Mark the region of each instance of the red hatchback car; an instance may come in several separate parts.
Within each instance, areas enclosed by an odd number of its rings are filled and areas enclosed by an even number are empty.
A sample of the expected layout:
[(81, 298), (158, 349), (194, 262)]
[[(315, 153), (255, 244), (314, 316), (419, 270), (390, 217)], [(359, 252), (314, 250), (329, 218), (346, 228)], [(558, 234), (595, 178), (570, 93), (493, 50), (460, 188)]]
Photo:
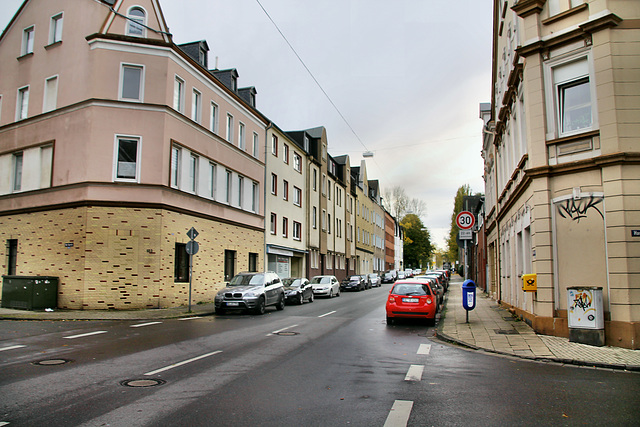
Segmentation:
[(403, 280), (395, 282), (390, 292), (386, 305), (387, 324), (392, 324), (396, 318), (412, 318), (427, 319), (430, 325), (434, 325), (437, 308), (437, 297), (432, 292), (428, 284), (422, 282), (410, 280)]

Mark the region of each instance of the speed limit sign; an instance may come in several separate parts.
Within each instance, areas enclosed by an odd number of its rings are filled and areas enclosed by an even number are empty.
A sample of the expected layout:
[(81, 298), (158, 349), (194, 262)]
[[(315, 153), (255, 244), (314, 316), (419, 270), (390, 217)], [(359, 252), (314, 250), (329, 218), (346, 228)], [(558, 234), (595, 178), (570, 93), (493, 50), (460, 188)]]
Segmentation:
[(456, 223), (459, 228), (464, 230), (469, 229), (473, 227), (475, 223), (475, 219), (474, 215), (470, 212), (466, 211), (461, 211), (456, 217)]

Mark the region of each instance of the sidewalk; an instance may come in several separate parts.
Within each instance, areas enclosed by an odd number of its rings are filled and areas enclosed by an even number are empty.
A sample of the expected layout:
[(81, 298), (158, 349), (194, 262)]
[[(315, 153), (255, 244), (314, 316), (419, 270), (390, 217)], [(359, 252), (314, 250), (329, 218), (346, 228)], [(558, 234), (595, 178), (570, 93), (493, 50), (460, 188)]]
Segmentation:
[(571, 342), (566, 338), (536, 334), (532, 328), (524, 322), (514, 318), (509, 311), (499, 307), (497, 303), (481, 291), (476, 294), (476, 308), (469, 312), (469, 323), (466, 323), (466, 311), (462, 305), (462, 278), (456, 275), (452, 278), (449, 288), (445, 308), (436, 334), (439, 338), (474, 349), (529, 359), (586, 366), (602, 367), (627, 370), (640, 371), (640, 350), (632, 350), (614, 347), (597, 347)]
[(207, 304), (192, 304), (190, 313), (187, 306), (161, 309), (131, 310), (65, 310), (57, 309), (51, 312), (47, 312), (43, 310), (37, 311), (30, 311), (4, 308), (0, 308), (0, 320), (54, 320), (58, 321), (63, 320), (69, 321), (74, 320), (152, 320), (178, 318), (211, 315), (215, 312), (214, 303)]

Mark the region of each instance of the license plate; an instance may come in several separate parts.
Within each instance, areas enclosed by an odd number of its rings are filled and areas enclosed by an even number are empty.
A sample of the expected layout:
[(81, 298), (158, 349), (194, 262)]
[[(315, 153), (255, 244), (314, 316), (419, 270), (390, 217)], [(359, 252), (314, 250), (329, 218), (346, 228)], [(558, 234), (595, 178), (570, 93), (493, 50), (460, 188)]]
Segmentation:
[(227, 302), (226, 305), (230, 307), (239, 306), (239, 302)]
[(403, 302), (410, 303), (415, 303), (419, 302), (419, 299), (417, 298), (403, 298)]

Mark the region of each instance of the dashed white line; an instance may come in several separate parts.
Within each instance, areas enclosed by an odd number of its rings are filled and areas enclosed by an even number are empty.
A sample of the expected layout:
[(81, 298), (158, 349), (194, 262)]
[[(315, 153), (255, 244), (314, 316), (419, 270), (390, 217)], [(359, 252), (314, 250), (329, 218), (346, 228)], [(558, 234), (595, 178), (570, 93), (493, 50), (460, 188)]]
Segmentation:
[(163, 322), (156, 321), (154, 322), (149, 322), (140, 324), (132, 325), (129, 327), (135, 328), (148, 326), (157, 324), (161, 324)]
[(188, 317), (178, 319), (181, 321), (196, 319), (199, 319), (203, 317), (199, 316), (192, 316), (194, 317)]
[(0, 427), (4, 426), (9, 425), (9, 422), (0, 422)]
[(332, 311), (330, 312), (329, 312), (319, 316), (317, 317), (320, 318), (325, 317), (330, 315), (336, 313), (336, 311)]
[(93, 332), (76, 335), (63, 337), (63, 338), (68, 339), (73, 339), (85, 337), (95, 335), (106, 333), (108, 332), (106, 331), (95, 331)]
[[(13, 345), (15, 346), (3, 347), (5, 348), (0, 348), (0, 351), (12, 350), (14, 349), (26, 347), (25, 345)], [(2, 425), (1, 423), (0, 426)]]
[(428, 355), (430, 354), (431, 346), (430, 344), (420, 344), (417, 354), (422, 355)]
[(190, 363), (204, 358), (212, 356), (223, 352), (221, 351), (215, 351), (197, 357), (180, 362), (143, 374), (146, 376), (154, 375), (161, 372)]
[(405, 380), (406, 381), (420, 381), (422, 380), (422, 376), (425, 366), (423, 365), (411, 365), (406, 375)]
[(406, 427), (410, 416), (413, 404), (413, 401), (396, 400), (393, 405), (389, 414), (385, 422), (384, 427)]

